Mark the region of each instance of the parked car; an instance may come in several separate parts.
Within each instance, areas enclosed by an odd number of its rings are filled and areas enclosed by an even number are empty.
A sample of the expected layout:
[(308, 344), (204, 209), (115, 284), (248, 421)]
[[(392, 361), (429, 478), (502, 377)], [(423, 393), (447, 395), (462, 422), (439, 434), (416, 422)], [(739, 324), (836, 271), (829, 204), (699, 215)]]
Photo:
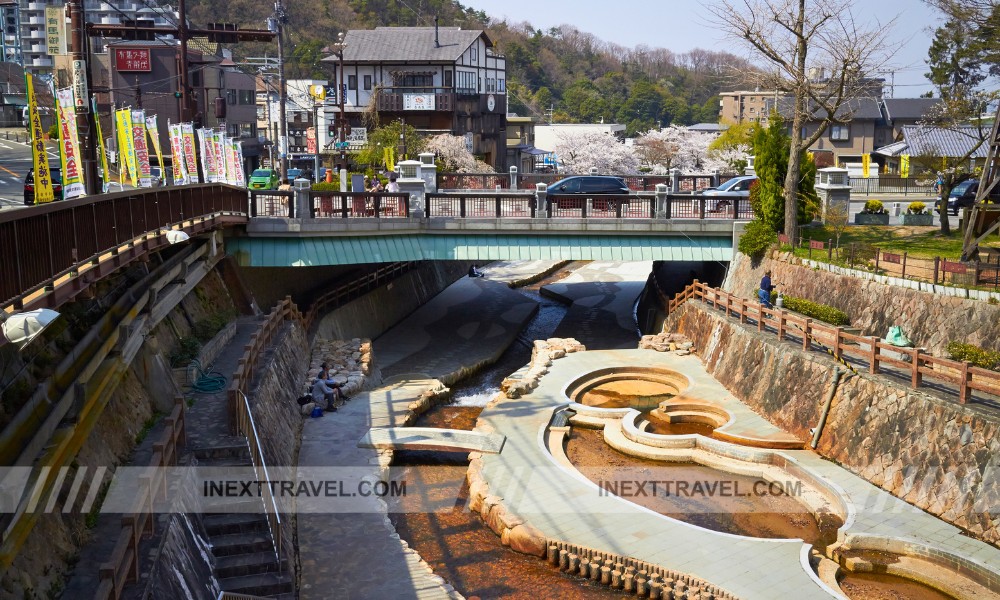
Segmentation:
[[(151, 171), (152, 187), (160, 187), (168, 185), (169, 183), (168, 179), (163, 176), (163, 173), (160, 167), (151, 167)], [(171, 169), (167, 168), (168, 172)]]
[(287, 169), (287, 178), (289, 182), (293, 182), (297, 178), (303, 177), (303, 170), (296, 168)]
[[(35, 204), (34, 177), (34, 169), (31, 167), (25, 177), (23, 194), (24, 196), (24, 204), (30, 206)], [(50, 167), (49, 171), (54, 194), (54, 200), (63, 200), (63, 195), (62, 186), (61, 169), (57, 167)]]
[(277, 189), (279, 182), (278, 174), (272, 169), (256, 169), (251, 174), (248, 187), (252, 190), (272, 190)]
[(755, 176), (738, 176), (727, 180), (717, 187), (704, 189), (700, 193), (706, 196), (717, 199), (713, 208), (716, 210), (720, 210), (730, 206), (732, 198), (749, 198), (750, 190), (751, 185), (759, 179)]
[[(595, 195), (629, 195), (631, 191), (624, 180), (620, 177), (608, 176), (572, 176), (555, 182), (547, 188), (548, 194), (556, 197), (553, 201), (555, 208), (582, 208), (581, 199), (571, 198), (558, 198), (559, 196), (570, 195), (584, 196)], [(591, 206), (596, 211), (607, 211), (611, 209), (607, 200), (596, 199)]]
[(572, 194), (607, 194), (626, 195), (631, 192), (623, 178), (610, 176), (573, 176), (555, 182), (547, 188), (548, 193), (555, 195)]
[(960, 208), (970, 207), (975, 203), (975, 199), (978, 191), (978, 180), (974, 179), (969, 179), (961, 182), (952, 188), (949, 194), (948, 203), (948, 211), (953, 215), (958, 215)]

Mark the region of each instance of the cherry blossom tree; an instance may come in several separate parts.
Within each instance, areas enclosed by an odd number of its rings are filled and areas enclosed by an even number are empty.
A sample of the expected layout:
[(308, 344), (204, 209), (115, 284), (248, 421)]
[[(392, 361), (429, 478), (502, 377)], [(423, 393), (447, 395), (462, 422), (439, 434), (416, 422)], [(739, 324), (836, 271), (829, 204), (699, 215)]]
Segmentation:
[(590, 130), (592, 131), (562, 132), (558, 134), (558, 139), (554, 149), (566, 172), (584, 174), (596, 167), (598, 172), (604, 174), (636, 174), (641, 161), (633, 148), (627, 146), (610, 133)]
[(672, 125), (660, 130), (651, 130), (639, 136), (636, 143), (637, 152), (654, 173), (665, 173), (671, 169), (679, 169), (683, 172), (693, 172), (730, 171), (738, 160), (745, 160), (749, 153), (749, 146), (715, 149), (709, 148), (717, 136), (706, 132), (693, 131), (687, 128)]
[(453, 136), (446, 133), (429, 138), (425, 147), (427, 152), (433, 152), (443, 164), (444, 170), (455, 172), (494, 173), (492, 166), (478, 159), (466, 148), (465, 139), (461, 136)]

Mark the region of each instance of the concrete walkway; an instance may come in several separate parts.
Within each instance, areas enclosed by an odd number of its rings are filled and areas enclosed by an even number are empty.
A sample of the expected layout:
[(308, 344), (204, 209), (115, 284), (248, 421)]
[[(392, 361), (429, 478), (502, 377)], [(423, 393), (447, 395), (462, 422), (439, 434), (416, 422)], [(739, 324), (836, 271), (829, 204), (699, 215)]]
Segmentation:
[[(358, 442), (373, 428), (404, 427), (410, 403), (418, 399), (425, 391), (461, 377), (469, 368), (496, 360), (535, 313), (537, 304), (501, 283), (464, 277), (426, 304), (401, 323), (374, 341), (374, 360), (387, 380), (381, 387), (352, 398), (336, 412), (304, 422), (299, 459), (299, 474), (302, 479), (355, 480), (359, 470), (373, 476), (378, 472), (378, 449), (358, 447)], [(401, 542), (386, 515), (385, 504), (374, 498), (351, 498), (350, 512), (338, 512), (337, 498), (303, 502), (298, 505), (298, 539), (301, 567), (300, 599), (447, 598), (452, 590)]]
[(573, 303), (552, 337), (575, 338), (590, 349), (635, 348), (638, 341), (638, 334), (633, 315), (634, 304), (644, 287), (652, 268), (652, 262), (614, 262), (598, 261), (587, 264), (560, 281), (542, 287), (542, 294)]
[[(502, 496), (507, 507), (541, 530), (547, 537), (639, 559), (702, 578), (747, 600), (798, 599), (840, 597), (822, 583), (807, 565), (808, 546), (801, 541), (751, 538), (715, 532), (662, 516), (616, 496), (600, 493), (596, 485), (574, 470), (558, 466), (541, 442), (541, 433), (551, 418), (553, 408), (569, 401), (563, 393), (567, 383), (590, 371), (617, 366), (657, 366), (662, 355), (648, 350), (579, 352), (555, 361), (533, 393), (487, 408), (479, 418), (508, 439), (500, 455), (483, 455), (483, 475), (490, 485), (490, 493)], [(1000, 572), (1000, 550), (966, 537), (957, 529), (914, 508), (809, 451), (781, 451), (807, 469), (841, 489), (851, 513), (846, 526), (847, 536), (878, 536), (929, 545), (959, 555), (980, 572)]]

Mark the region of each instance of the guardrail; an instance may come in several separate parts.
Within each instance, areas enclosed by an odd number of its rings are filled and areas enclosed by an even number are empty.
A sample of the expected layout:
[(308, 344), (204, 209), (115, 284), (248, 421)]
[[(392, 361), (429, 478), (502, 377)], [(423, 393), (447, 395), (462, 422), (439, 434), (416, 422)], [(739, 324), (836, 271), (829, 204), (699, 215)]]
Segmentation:
[(159, 441), (153, 443), (153, 454), (149, 463), (151, 475), (143, 478), (145, 485), (140, 486), (139, 495), (134, 501), (135, 511), (121, 518), (121, 529), (112, 553), (99, 569), (99, 582), (94, 600), (117, 600), (122, 597), (122, 592), (126, 583), (138, 581), (141, 558), (139, 546), (142, 537), (153, 535), (155, 523), (153, 504), (158, 497), (166, 499), (167, 483), (164, 471), (158, 467), (172, 466), (177, 464), (178, 446), (183, 445), (185, 438), (185, 409), (184, 398), (176, 397), (173, 411), (164, 420), (166, 427)]
[(828, 348), (835, 358), (849, 357), (867, 364), (869, 374), (878, 374), (882, 364), (898, 367), (909, 375), (911, 389), (926, 387), (925, 378), (958, 387), (958, 403), (964, 404), (973, 398), (971, 393), (978, 391), (993, 395), (1000, 395), (1000, 373), (971, 365), (968, 361), (958, 361), (932, 356), (920, 348), (904, 348), (885, 343), (877, 336), (863, 336), (846, 332), (844, 328), (815, 322), (810, 318), (779, 308), (766, 308), (755, 300), (748, 300), (695, 281), (668, 303), (668, 315), (689, 299), (698, 299), (725, 312), (727, 317), (735, 316), (744, 324), (751, 320), (755, 321), (759, 332), (764, 332), (771, 328), (776, 332), (779, 341), (786, 339), (790, 327), (798, 328), (803, 350), (808, 351), (814, 343)]
[[(488, 193), (476, 194), (454, 193), (427, 193), (425, 197), (425, 215), (430, 217), (475, 218), (552, 218), (655, 219), (657, 197), (651, 194), (609, 195), (547, 195), (547, 212), (538, 213), (536, 195), (528, 193)], [(664, 199), (664, 216), (668, 219), (723, 219), (750, 220), (753, 216), (752, 208), (745, 198), (719, 198), (710, 196), (686, 194), (668, 194)]]
[(393, 263), (379, 268), (374, 271), (325, 293), (313, 301), (302, 321), (304, 326), (308, 332), (316, 320), (323, 311), (334, 309), (354, 299), (415, 268), (419, 265), (418, 261)]
[[(437, 175), (437, 189), (495, 190), (500, 189), (506, 190), (512, 188), (510, 173), (459, 173), (443, 172)], [(677, 191), (693, 192), (712, 187), (715, 179), (720, 183), (738, 175), (734, 174), (710, 174), (678, 175)], [(516, 175), (516, 189), (534, 191), (538, 183), (550, 184), (567, 177), (589, 175), (589, 173), (521, 173)], [(671, 185), (671, 175), (624, 175), (600, 174), (622, 178), (632, 191), (654, 191), (657, 184)]]
[(91, 283), (150, 251), (168, 244), (163, 229), (181, 229), (190, 235), (226, 224), (247, 222), (246, 190), (219, 184), (205, 184), (123, 192), (50, 203), (20, 210), (0, 212), (0, 306), (12, 305), (15, 310), (57, 306), (79, 293)]
[(905, 178), (897, 176), (881, 176), (871, 178), (850, 178), (849, 182), (852, 193), (869, 195), (874, 194), (887, 194), (918, 195), (931, 196), (935, 194), (933, 178), (921, 180), (914, 178)]
[(279, 217), (292, 218), (295, 213), (294, 206), (294, 190), (250, 190), (250, 217)]
[(408, 217), (410, 210), (410, 195), (406, 193), (369, 193), (313, 191), (310, 194), (310, 217), (315, 218), (329, 217), (340, 218), (381, 218)]

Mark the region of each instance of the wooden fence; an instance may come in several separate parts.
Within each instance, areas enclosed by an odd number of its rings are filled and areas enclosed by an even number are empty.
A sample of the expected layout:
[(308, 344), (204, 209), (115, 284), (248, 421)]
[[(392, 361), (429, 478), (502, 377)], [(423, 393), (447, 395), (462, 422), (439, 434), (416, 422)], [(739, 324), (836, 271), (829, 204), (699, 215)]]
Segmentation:
[[(925, 281), (935, 284), (952, 285), (963, 287), (992, 287), (995, 291), (1000, 289), (1000, 253), (987, 260), (962, 262), (941, 257), (925, 258), (909, 256), (907, 252), (888, 252), (872, 245), (853, 243), (841, 247), (836, 245), (833, 239), (823, 240), (806, 239), (800, 236), (797, 248), (808, 248), (808, 258), (834, 263), (845, 263), (849, 266), (865, 268), (886, 276)], [(779, 243), (788, 244), (788, 237), (779, 233)]]
[(139, 546), (142, 537), (153, 535), (155, 520), (154, 503), (158, 498), (166, 500), (168, 482), (163, 467), (177, 465), (178, 447), (185, 444), (185, 406), (183, 397), (177, 397), (171, 414), (164, 420), (166, 426), (160, 440), (153, 443), (153, 455), (150, 461), (150, 475), (144, 477), (138, 496), (134, 501), (134, 511), (120, 518), (122, 527), (113, 551), (108, 559), (99, 569), (99, 583), (95, 596), (95, 600), (120, 599), (125, 583), (138, 581), (141, 557)]
[(922, 348), (901, 348), (884, 342), (877, 336), (865, 336), (847, 332), (845, 328), (829, 325), (781, 308), (766, 308), (755, 300), (748, 300), (696, 281), (668, 302), (668, 314), (690, 299), (699, 299), (713, 307), (725, 311), (727, 317), (736, 317), (744, 324), (751, 320), (757, 324), (758, 332), (775, 331), (779, 340), (787, 339), (790, 329), (800, 337), (803, 350), (809, 350), (813, 344), (825, 347), (836, 359), (853, 360), (868, 363), (868, 373), (878, 374), (882, 365), (897, 367), (904, 373), (909, 373), (910, 385), (913, 389), (927, 386), (926, 379), (957, 387), (959, 403), (965, 404), (971, 399), (974, 391), (1000, 396), (1000, 373), (971, 365), (968, 361), (958, 361), (932, 356)]

